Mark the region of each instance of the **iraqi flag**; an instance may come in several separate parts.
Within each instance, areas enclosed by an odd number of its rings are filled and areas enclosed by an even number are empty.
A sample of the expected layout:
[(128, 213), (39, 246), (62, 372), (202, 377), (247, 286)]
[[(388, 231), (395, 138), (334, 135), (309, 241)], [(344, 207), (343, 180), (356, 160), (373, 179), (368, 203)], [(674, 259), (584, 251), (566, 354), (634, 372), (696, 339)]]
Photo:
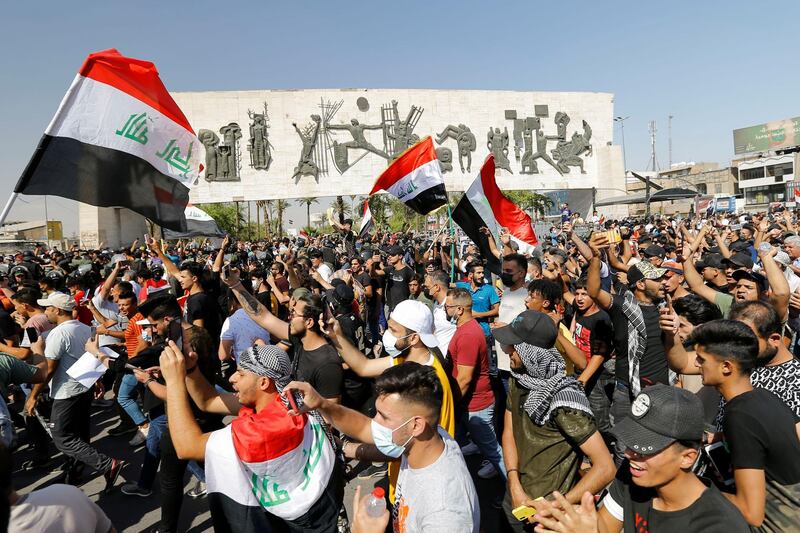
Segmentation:
[(794, 202), (800, 204), (800, 185), (796, 181), (793, 187), (793, 188), (793, 190)]
[(482, 256), (487, 259), (487, 268), (494, 273), (500, 274), (501, 264), (490, 251), (488, 236), (481, 232), (479, 228), (486, 226), (495, 236), (501, 227), (508, 229), (512, 239), (518, 244), (520, 253), (531, 253), (538, 242), (537, 238), (531, 224), (531, 217), (506, 197), (496, 184), (494, 156), (489, 154), (482, 167), (480, 174), (472, 183), (452, 212), (452, 219), (478, 247)]
[(446, 204), (447, 198), (444, 181), (431, 137), (426, 137), (400, 155), (381, 175), (377, 180), (370, 194), (371, 195), (383, 190), (396, 197), (410, 208), (419, 213), (424, 215)]
[(55, 195), (102, 207), (124, 207), (143, 215), (161, 226), (178, 231), (185, 231), (184, 210), (189, 200), (189, 189), (197, 182), (205, 152), (188, 121), (164, 86), (153, 63), (122, 56), (115, 48), (88, 55), (66, 94), (13, 192), (34, 195)]
[(205, 468), (209, 502), (215, 531), (252, 532), (270, 530), (264, 516), (265, 511), (284, 520), (293, 520), (305, 514), (321, 496), (327, 487), (333, 471), (335, 460), (333, 449), (318, 418), (306, 414), (290, 417), (281, 397), (277, 395), (276, 400), (257, 413), (244, 406), (232, 424), (211, 434), (206, 445)]
[(189, 203), (185, 209), (184, 214), (186, 221), (186, 232), (177, 232), (167, 229), (164, 230), (164, 238), (167, 240), (173, 240), (197, 237), (224, 237), (226, 233), (217, 223), (214, 219), (204, 211)]
[(364, 201), (364, 210), (359, 231), (358, 238), (364, 238), (370, 234), (374, 225), (374, 221), (371, 214), (369, 207), (368, 201)]

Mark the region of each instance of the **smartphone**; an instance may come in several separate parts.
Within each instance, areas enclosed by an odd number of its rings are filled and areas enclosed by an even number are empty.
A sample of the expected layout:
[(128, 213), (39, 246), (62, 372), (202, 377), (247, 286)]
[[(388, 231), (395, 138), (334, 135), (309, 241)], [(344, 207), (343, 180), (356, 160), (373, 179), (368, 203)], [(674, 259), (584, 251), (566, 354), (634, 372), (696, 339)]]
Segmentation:
[(142, 370), (141, 368), (128, 363), (125, 363), (125, 368), (131, 370)]
[(223, 267), (223, 272), (224, 276), (226, 279), (230, 277), (230, 274), (231, 268), (230, 264), (225, 264)]
[(742, 224), (733, 224), (729, 226), (729, 227), (731, 231), (738, 231), (742, 229)]
[(726, 447), (724, 442), (717, 442), (704, 447), (704, 452), (707, 456), (711, 464), (719, 476), (720, 481), (726, 486), (732, 486), (735, 482), (733, 474), (731, 458), (730, 453)]
[(604, 233), (606, 236), (609, 244), (619, 244), (622, 240), (620, 232), (618, 228), (612, 228)]
[(90, 331), (90, 337), (92, 341), (96, 340), (97, 333), (97, 329), (95, 326), (91, 326)]
[(168, 326), (167, 336), (167, 340), (171, 340), (177, 344), (180, 348), (182, 345), (182, 328), (181, 321), (176, 319), (171, 321)]
[(34, 327), (29, 327), (25, 329), (28, 340), (31, 344), (35, 343), (38, 339), (38, 330)]
[(294, 391), (292, 390), (287, 390), (286, 392), (286, 396), (291, 408), (294, 412), (298, 413), (301, 411), (300, 410), (294, 397)]

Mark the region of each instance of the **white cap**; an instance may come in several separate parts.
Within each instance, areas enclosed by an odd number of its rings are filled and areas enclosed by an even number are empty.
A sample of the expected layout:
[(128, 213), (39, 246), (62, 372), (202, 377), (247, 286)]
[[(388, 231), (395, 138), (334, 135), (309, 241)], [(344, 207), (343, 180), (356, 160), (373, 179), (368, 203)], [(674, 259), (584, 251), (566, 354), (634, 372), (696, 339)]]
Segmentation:
[(428, 348), (438, 347), (438, 342), (436, 338), (433, 334), (433, 316), (430, 309), (424, 303), (414, 300), (404, 300), (397, 305), (391, 313), (389, 318), (413, 332), (418, 333), (422, 341)]
[(38, 299), (37, 302), (40, 307), (55, 307), (67, 311), (72, 311), (76, 305), (75, 300), (69, 295), (58, 292), (53, 292), (45, 299)]
[(774, 258), (776, 262), (785, 266), (789, 266), (791, 264), (791, 260), (788, 254), (784, 251), (779, 251), (775, 256), (775, 258)]

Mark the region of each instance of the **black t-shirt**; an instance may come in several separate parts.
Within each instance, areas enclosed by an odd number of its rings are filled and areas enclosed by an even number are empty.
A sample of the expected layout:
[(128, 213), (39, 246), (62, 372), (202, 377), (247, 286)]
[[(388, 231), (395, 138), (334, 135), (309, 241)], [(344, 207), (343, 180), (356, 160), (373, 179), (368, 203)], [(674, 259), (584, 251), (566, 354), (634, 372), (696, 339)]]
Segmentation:
[(737, 396), (727, 403), (723, 423), (725, 438), (731, 453), (732, 464), (735, 468), (764, 470), (767, 480), (772, 479), (782, 485), (790, 485), (800, 483), (800, 442), (797, 437), (794, 414), (788, 406), (778, 397), (765, 389), (756, 388)]
[(640, 487), (634, 484), (631, 477), (628, 459), (619, 468), (616, 478), (612, 483), (603, 504), (613, 517), (619, 520), (622, 513), (623, 530), (638, 533), (678, 532), (683, 533), (749, 533), (750, 529), (742, 515), (735, 506), (724, 497), (714, 485), (705, 480), (701, 479), (707, 488), (696, 501), (686, 508), (678, 511), (667, 512), (653, 509), (652, 500), (657, 496), (654, 489)]
[(399, 303), (409, 298), (410, 292), (408, 284), (414, 273), (412, 269), (405, 265), (402, 269), (397, 269), (390, 267), (387, 273), (386, 288), (386, 294), (387, 304), (391, 312)]
[(714, 290), (725, 294), (730, 294), (730, 290), (728, 285), (727, 284), (721, 285), (723, 286), (718, 286), (709, 281), (705, 283), (705, 285)]
[(221, 329), (221, 322), (220, 318), (219, 307), (215, 299), (206, 293), (196, 293), (188, 296), (185, 306), (185, 319), (190, 322), (199, 319), (203, 319), (203, 326), (211, 336), (212, 339), (219, 340)]
[(329, 398), (341, 396), (343, 383), (343, 367), (337, 351), (332, 345), (326, 344), (316, 349), (308, 351), (304, 349), (300, 337), (291, 335), (289, 340), (292, 347), (293, 360), (292, 365), (292, 379), (308, 382), (322, 397)]
[[(353, 313), (348, 313), (337, 317), (343, 333), (354, 346), (368, 357), (372, 358), (372, 344), (363, 321), (358, 316)], [(353, 370), (349, 368), (343, 371), (344, 381), (344, 391), (345, 395), (356, 401), (363, 398), (363, 396), (369, 393), (371, 380), (358, 376)]]
[[(661, 329), (659, 323), (659, 312), (657, 306), (640, 304), (646, 328), (647, 342), (640, 364), (639, 373), (642, 386), (657, 383), (668, 384), (668, 370)], [(616, 353), (615, 375), (617, 380), (629, 384), (628, 344), (628, 320), (623, 311), (623, 297), (616, 294), (613, 298), (613, 304), (608, 311), (614, 330), (614, 346)]]
[[(599, 310), (590, 315), (575, 314), (575, 322), (574, 335), (576, 346), (582, 350), (588, 357), (596, 355), (604, 356), (604, 361), (610, 358), (613, 345), (613, 328), (610, 316), (603, 310)], [(590, 390), (601, 375), (605, 378), (610, 378), (614, 376), (602, 365), (595, 373), (591, 381), (587, 384), (586, 389)]]
[(9, 313), (0, 307), (0, 338), (5, 339), (18, 338), (18, 329), (16, 324)]

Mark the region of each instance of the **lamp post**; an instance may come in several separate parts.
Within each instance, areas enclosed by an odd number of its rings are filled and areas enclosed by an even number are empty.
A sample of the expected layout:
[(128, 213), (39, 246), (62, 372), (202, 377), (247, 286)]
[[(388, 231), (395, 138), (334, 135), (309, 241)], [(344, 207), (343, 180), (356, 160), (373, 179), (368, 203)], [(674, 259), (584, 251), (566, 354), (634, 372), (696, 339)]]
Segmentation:
[(622, 142), (623, 156), (624, 170), (627, 176), (626, 150), (625, 149), (624, 124), (624, 121), (631, 117), (629, 116), (624, 117), (620, 116), (614, 117), (614, 122), (620, 123)]

